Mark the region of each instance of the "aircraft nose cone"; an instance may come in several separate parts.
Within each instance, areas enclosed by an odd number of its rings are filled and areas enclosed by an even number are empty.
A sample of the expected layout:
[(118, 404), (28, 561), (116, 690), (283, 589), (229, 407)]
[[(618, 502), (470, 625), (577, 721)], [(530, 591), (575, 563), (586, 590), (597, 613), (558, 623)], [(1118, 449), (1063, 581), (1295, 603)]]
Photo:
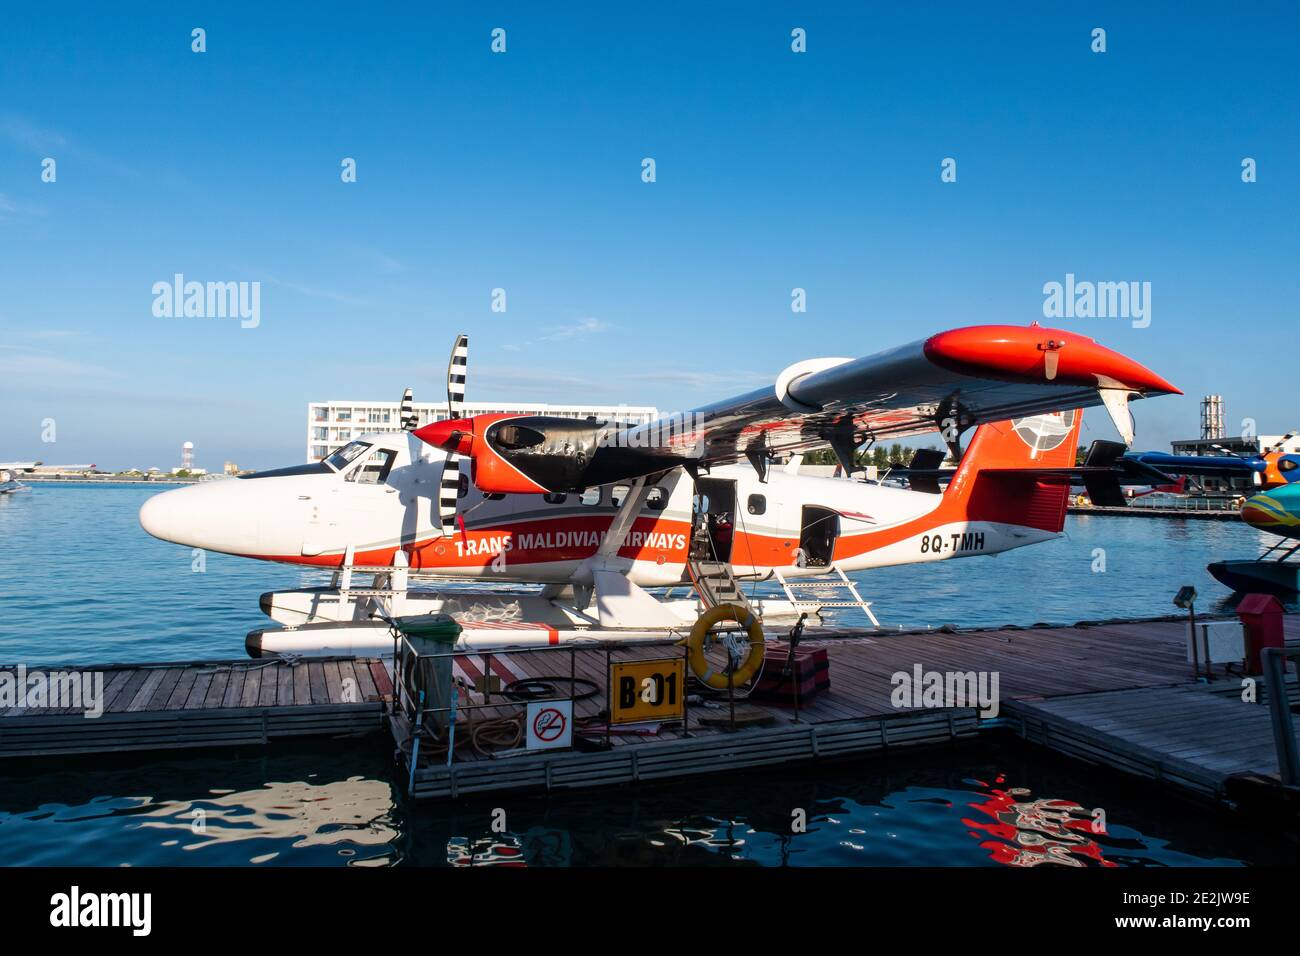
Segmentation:
[(433, 446), (451, 452), (468, 453), (468, 440), (472, 434), (473, 422), (468, 419), (447, 419), (433, 422), (413, 431), (416, 437)]
[(142, 528), (149, 534), (158, 539), (171, 542), (175, 541), (177, 510), (175, 498), (176, 491), (167, 491), (149, 498), (142, 506), (139, 513), (139, 521)]

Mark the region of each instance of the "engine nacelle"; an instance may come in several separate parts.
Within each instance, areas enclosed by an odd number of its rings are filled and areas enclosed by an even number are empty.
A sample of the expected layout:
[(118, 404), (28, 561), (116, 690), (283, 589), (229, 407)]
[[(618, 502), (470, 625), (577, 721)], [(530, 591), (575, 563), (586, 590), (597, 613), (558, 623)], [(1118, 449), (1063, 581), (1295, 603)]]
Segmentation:
[(578, 491), (595, 483), (592, 467), (598, 449), (611, 432), (605, 423), (546, 416), (516, 416), (493, 414), (436, 422), (415, 431), (415, 435), (435, 447), (469, 458), (472, 462), (470, 476), (475, 485), (485, 493), (534, 494)]

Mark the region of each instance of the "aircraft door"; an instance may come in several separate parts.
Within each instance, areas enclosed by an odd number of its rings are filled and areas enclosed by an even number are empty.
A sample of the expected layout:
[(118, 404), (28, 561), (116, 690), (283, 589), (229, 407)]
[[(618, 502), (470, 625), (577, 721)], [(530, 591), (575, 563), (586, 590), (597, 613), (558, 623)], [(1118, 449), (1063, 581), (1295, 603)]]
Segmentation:
[(803, 567), (830, 567), (834, 560), (834, 547), (840, 531), (840, 519), (837, 511), (817, 506), (803, 506), (801, 520), (800, 548), (803, 556)]
[(690, 556), (696, 560), (730, 561), (734, 530), (735, 514), (736, 482), (732, 480), (701, 478), (697, 483), (693, 501), (693, 512)]

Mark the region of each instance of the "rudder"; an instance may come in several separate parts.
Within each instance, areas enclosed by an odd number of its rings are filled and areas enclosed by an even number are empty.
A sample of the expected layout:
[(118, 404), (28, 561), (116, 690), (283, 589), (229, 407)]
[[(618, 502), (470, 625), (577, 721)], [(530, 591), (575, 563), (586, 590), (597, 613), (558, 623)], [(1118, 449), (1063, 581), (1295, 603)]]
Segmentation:
[(945, 493), (965, 508), (967, 520), (1015, 524), (1051, 532), (1062, 531), (1069, 494), (1069, 481), (1042, 475), (1040, 470), (1069, 468), (1075, 465), (1082, 414), (1080, 409), (981, 425), (976, 431)]

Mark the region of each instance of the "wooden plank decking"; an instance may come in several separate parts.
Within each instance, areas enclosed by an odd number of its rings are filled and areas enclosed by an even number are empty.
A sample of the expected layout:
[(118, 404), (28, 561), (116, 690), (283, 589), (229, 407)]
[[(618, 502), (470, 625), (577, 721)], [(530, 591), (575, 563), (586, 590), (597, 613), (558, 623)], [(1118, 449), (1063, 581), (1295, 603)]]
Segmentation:
[[(503, 700), (498, 686), (523, 677), (550, 677), (562, 688), (570, 673), (595, 683), (601, 691), (574, 704), (581, 739), (572, 751), (499, 756), (490, 745), (475, 749), (471, 721), (462, 712), (455, 760), (450, 767), (432, 742), (422, 749), (413, 794), (423, 798), (528, 788), (562, 789), (722, 772), (943, 743), (973, 736), (981, 723), (973, 707), (915, 708), (894, 705), (894, 674), (921, 671), (997, 673), (1002, 725), (1063, 753), (1164, 781), (1186, 792), (1221, 799), (1235, 775), (1277, 773), (1267, 709), (1240, 701), (1238, 679), (1193, 684), (1186, 658), (1186, 622), (1176, 620), (1104, 622), (1089, 626), (896, 633), (808, 632), (802, 646), (825, 648), (830, 662), (830, 689), (803, 704), (797, 718), (790, 708), (747, 701), (738, 704), (739, 717), (765, 717), (767, 725), (725, 728), (726, 700), (689, 707), (688, 723), (608, 736), (603, 724), (607, 662), (680, 655), (678, 647), (637, 645), (490, 655), (492, 708), (471, 718), (519, 717), (524, 704)], [(274, 659), (81, 667), (80, 671), (103, 671), (104, 715), (90, 720), (74, 709), (0, 708), (0, 758), (250, 744), (291, 736), (355, 734), (380, 728), (392, 691), (384, 661), (372, 658)], [(483, 703), (484, 654), (459, 654), (456, 669), (478, 690), (467, 694), (468, 703)], [(399, 747), (408, 742), (410, 723), (398, 713), (389, 722)], [(1300, 642), (1300, 614), (1285, 618), (1287, 642)]]
[[(1063, 725), (1072, 715), (1066, 702), (1077, 701), (1081, 717), (1085, 700), (1099, 701), (1085, 713), (1104, 717), (1113, 701), (1147, 701), (1149, 740), (1164, 716), (1189, 730), (1176, 741), (1196, 740), (1197, 724), (1217, 728), (1205, 751), (1206, 774), (1179, 776), (1172, 761), (1160, 778), (1194, 792), (1222, 796), (1226, 778), (1236, 772), (1268, 771), (1262, 755), (1273, 746), (1267, 709), (1243, 703), (1192, 682), (1186, 656), (1186, 621), (1118, 621), (1088, 626), (894, 634), (820, 636), (803, 640), (803, 647), (825, 647), (830, 661), (831, 689), (803, 705), (797, 722), (789, 708), (748, 702), (745, 711), (767, 713), (772, 725), (734, 731), (700, 724), (701, 707), (688, 712), (688, 727), (665, 727), (652, 736), (614, 736), (607, 752), (575, 751), (495, 758), (462, 745), (449, 767), (444, 752), (426, 752), (414, 777), (416, 797), (457, 796), (471, 792), (538, 787), (557, 789), (691, 775), (949, 741), (974, 734), (977, 722), (974, 709), (915, 709), (893, 705), (894, 675), (920, 666), (923, 671), (997, 672), (1002, 710), (1028, 739), (1054, 746), (1066, 738), (1038, 729), (1052, 719)], [(571, 671), (604, 687), (605, 650), (589, 650), (570, 655), (493, 655), (493, 667), (518, 676), (550, 676), (562, 683)], [(1140, 772), (1141, 762), (1122, 759), (1136, 742), (1114, 733), (1105, 745), (1058, 750)], [(601, 742), (603, 696), (575, 704), (575, 723), (593, 725), (591, 740)], [(1228, 746), (1234, 737), (1250, 743), (1253, 763), (1216, 762), (1212, 745)], [(624, 647), (610, 652), (612, 661), (651, 658), (681, 653), (667, 648)], [(1286, 620), (1289, 640), (1300, 641), (1300, 614)], [(479, 655), (458, 658), (470, 674), (484, 666)], [(399, 744), (409, 735), (409, 724), (399, 719), (392, 725)], [(1060, 709), (1039, 715), (1038, 701), (1062, 701)], [(1169, 761), (1186, 760), (1188, 753), (1172, 749)], [(724, 702), (714, 704), (709, 713), (726, 714)], [(504, 716), (510, 708), (494, 708), (487, 716)], [(1168, 709), (1171, 699), (1181, 703), (1178, 711)], [(481, 694), (470, 694), (471, 703), (481, 703)], [(1220, 682), (1219, 691), (1236, 681)]]
[[(87, 717), (83, 707), (7, 707), (0, 710), (0, 757), (23, 757), (250, 744), (264, 744), (272, 739), (295, 736), (354, 734), (382, 729), (384, 698), (393, 689), (383, 665), (378, 659), (326, 658), (300, 661), (261, 660), (129, 665), (27, 667), (27, 674), (74, 671), (80, 674), (102, 674), (103, 699), (101, 716)], [(0, 671), (17, 677), (16, 666), (2, 666)]]
[(1068, 696), (1039, 702), (1011, 701), (1006, 709), (1019, 720), (1022, 737), (1070, 756), (1169, 784), (1203, 797), (1218, 799), (1226, 797), (1229, 779), (1242, 775), (1278, 776), (1278, 762), (1268, 707), (1241, 701), (1240, 694), (1233, 696), (1214, 693), (1199, 684)]

